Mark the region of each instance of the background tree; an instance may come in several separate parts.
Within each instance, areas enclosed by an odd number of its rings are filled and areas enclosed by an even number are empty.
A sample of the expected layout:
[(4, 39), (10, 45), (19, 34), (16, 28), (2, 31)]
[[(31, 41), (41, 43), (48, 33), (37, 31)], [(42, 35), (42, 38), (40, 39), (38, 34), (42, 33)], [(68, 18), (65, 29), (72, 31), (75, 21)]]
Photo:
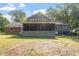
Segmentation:
[(71, 26), (71, 28), (75, 28), (79, 27), (79, 6), (78, 8), (79, 4), (64, 4), (64, 12), (66, 13), (63, 13), (67, 16), (65, 17), (68, 22)]
[[(56, 8), (53, 8), (51, 7), (47, 9), (47, 15), (51, 17), (52, 20), (56, 21), (60, 22), (58, 21), (62, 21), (62, 23), (65, 19), (64, 18), (64, 11), (63, 13), (64, 10), (61, 4), (59, 4), (59, 6), (58, 4)], [(63, 4), (63, 6), (64, 6), (64, 5)]]
[(0, 31), (3, 32), (5, 28), (9, 23), (8, 19), (4, 17), (3, 16), (0, 12)]
[(46, 13), (53, 21), (57, 21), (57, 17), (58, 13), (56, 12), (58, 12), (57, 9), (53, 9), (51, 6), (48, 10), (47, 8), (47, 13)]
[(79, 6), (78, 8), (79, 4), (72, 4), (66, 3), (68, 4), (61, 4), (56, 8), (52, 8), (54, 9), (50, 8), (47, 10), (47, 15), (51, 17), (53, 19), (55, 20), (53, 21), (60, 21), (64, 23), (67, 23), (71, 25), (71, 28), (75, 28), (79, 27)]
[(21, 10), (13, 10), (15, 11), (10, 11), (9, 14), (11, 17), (11, 21), (20, 22), (25, 22), (26, 20), (26, 16), (25, 12), (24, 12)]

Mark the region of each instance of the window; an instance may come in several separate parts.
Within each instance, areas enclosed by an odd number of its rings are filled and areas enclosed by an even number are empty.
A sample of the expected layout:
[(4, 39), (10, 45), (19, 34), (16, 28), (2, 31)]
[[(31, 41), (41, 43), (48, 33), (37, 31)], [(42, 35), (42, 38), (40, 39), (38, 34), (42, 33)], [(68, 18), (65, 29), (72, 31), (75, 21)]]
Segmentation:
[(9, 29), (12, 30), (12, 28)]
[(10, 31), (12, 31), (12, 28), (10, 28)]

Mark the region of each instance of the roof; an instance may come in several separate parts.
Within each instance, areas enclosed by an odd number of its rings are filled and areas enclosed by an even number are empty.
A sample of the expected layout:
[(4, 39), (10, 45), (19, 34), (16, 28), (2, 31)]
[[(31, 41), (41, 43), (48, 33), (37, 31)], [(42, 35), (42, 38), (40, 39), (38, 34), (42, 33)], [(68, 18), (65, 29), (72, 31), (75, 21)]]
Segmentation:
[(9, 24), (8, 27), (22, 27), (22, 23), (17, 22), (13, 22)]
[(54, 22), (24, 22), (26, 23), (22, 23), (25, 24), (54, 24)]
[(44, 14), (40, 12), (36, 13), (36, 14), (29, 17), (28, 16), (28, 20), (26, 21), (31, 22), (51, 22), (51, 19), (47, 16)]
[(60, 25), (58, 24), (63, 25), (69, 25), (69, 24), (61, 22), (55, 22), (56, 25)]

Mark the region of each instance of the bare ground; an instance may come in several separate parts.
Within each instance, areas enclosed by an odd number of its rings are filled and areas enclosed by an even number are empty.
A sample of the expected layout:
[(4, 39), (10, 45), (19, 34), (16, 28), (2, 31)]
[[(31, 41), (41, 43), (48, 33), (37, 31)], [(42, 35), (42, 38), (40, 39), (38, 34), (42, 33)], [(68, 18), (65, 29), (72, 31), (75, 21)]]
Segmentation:
[(17, 56), (21, 56), (19, 55), (24, 56), (58, 56), (56, 55), (63, 56), (75, 56), (79, 55), (79, 47), (77, 44), (76, 46), (72, 45), (67, 45), (67, 43), (57, 41), (53, 41), (53, 42), (49, 40), (48, 42), (42, 41), (44, 42), (38, 42), (40, 41), (36, 42), (20, 42), (15, 44), (10, 47), (12, 48), (7, 49), (4, 51), (2, 51), (1, 55), (6, 55)]

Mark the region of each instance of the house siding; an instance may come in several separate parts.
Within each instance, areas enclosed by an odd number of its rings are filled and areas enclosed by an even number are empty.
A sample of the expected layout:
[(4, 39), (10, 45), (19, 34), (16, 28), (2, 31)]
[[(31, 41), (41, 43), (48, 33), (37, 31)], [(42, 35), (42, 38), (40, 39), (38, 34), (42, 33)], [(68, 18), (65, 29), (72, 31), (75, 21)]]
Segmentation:
[(44, 36), (55, 36), (55, 31), (24, 31), (20, 34), (23, 36), (37, 36), (35, 37), (39, 36), (37, 37)]
[(21, 27), (6, 27), (5, 30), (6, 33), (13, 34), (19, 34), (20, 30), (21, 32)]

